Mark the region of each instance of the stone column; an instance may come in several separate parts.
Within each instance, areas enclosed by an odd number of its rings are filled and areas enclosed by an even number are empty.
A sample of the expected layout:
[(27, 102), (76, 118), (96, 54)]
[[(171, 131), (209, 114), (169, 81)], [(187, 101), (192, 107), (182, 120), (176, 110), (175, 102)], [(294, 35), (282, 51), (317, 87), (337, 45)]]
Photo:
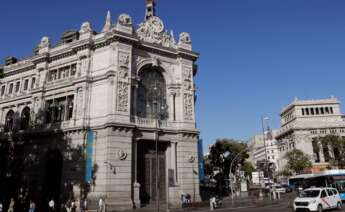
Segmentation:
[(320, 160), (321, 163), (325, 163), (325, 159), (323, 151), (323, 147), (321, 143), (319, 143), (320, 148), (319, 152)]
[(133, 143), (134, 147), (133, 149), (134, 159), (134, 181), (135, 181), (133, 185), (133, 193), (134, 191), (133, 197), (133, 201), (135, 205), (136, 208), (139, 208), (140, 204), (140, 184), (138, 183), (137, 174), (138, 176), (137, 169), (138, 168), (137, 165), (138, 161), (137, 157), (138, 157), (137, 145), (137, 141), (135, 139)]

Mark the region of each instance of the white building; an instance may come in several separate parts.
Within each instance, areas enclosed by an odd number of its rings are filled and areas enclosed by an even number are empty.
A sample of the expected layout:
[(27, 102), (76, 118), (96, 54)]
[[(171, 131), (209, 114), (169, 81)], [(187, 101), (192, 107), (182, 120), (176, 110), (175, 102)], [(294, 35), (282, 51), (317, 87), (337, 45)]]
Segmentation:
[(320, 152), (314, 152), (313, 141), (317, 143), (316, 138), (328, 135), (334, 135), (345, 136), (345, 120), (343, 115), (340, 110), (340, 103), (336, 98), (332, 97), (330, 99), (308, 100), (299, 100), (296, 98), (293, 102), (283, 109), (280, 116), (281, 118), (281, 127), (276, 136), (278, 143), (280, 153), (280, 157), (278, 162), (280, 169), (284, 168), (286, 164), (285, 156), (286, 152), (294, 148), (299, 149), (309, 155), (312, 160), (314, 166), (312, 170), (316, 171), (323, 169), (329, 165), (329, 157), (324, 157), (331, 154), (332, 154), (328, 148), (320, 148)]
[(265, 141), (262, 134), (256, 135), (252, 138), (250, 140), (248, 143), (249, 152), (249, 156), (250, 156), (248, 160), (255, 166), (259, 160), (260, 161), (267, 159), (270, 162), (274, 164), (277, 171), (278, 167), (278, 163), (279, 153), (278, 149), (277, 142), (275, 139), (275, 136), (277, 132), (277, 130), (267, 130), (269, 131), (265, 131)]
[[(70, 191), (74, 193), (74, 197), (80, 196), (79, 183), (86, 179), (91, 187), (88, 193), (88, 199), (105, 198), (109, 210), (129, 209), (133, 207), (154, 204), (158, 196), (161, 203), (180, 204), (180, 193), (187, 193), (199, 200), (198, 176), (192, 173), (198, 171), (197, 150), (198, 132), (195, 121), (195, 92), (194, 77), (197, 72), (196, 61), (199, 55), (192, 51), (192, 41), (189, 33), (181, 32), (176, 42), (173, 33), (166, 30), (161, 19), (155, 15), (155, 0), (147, 0), (146, 16), (137, 29), (128, 14), (121, 14), (114, 23), (109, 12), (102, 32), (95, 32), (89, 22), (84, 22), (78, 31), (69, 31), (64, 33), (58, 45), (52, 46), (48, 37), (43, 37), (34, 54), (28, 58), (20, 60), (8, 58), (5, 65), (0, 66), (6, 76), (0, 80), (0, 120), (7, 135), (16, 128), (22, 133), (26, 150), (36, 150), (30, 157), (41, 158), (46, 164), (33, 174), (37, 180), (28, 180), (26, 190), (39, 198), (54, 198), (59, 205), (65, 192)], [(86, 159), (78, 161), (68, 150), (73, 149), (80, 149), (81, 156), (86, 150)], [(159, 170), (159, 189), (157, 192), (155, 177)], [(156, 148), (158, 148), (159, 168), (156, 168)], [(156, 123), (157, 113), (161, 121)], [(155, 139), (159, 140), (156, 147)]]

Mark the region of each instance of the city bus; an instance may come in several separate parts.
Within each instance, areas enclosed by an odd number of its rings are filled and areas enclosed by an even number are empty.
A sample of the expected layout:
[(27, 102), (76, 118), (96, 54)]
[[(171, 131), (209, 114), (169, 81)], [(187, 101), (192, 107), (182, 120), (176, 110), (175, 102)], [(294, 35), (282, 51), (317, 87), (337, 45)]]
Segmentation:
[(316, 187), (333, 187), (337, 189), (339, 191), (340, 197), (344, 202), (345, 200), (345, 170), (329, 170), (321, 172), (310, 174), (304, 174), (295, 176), (290, 178), (289, 181), (289, 186), (296, 189), (296, 188), (301, 187), (305, 189), (305, 188)]

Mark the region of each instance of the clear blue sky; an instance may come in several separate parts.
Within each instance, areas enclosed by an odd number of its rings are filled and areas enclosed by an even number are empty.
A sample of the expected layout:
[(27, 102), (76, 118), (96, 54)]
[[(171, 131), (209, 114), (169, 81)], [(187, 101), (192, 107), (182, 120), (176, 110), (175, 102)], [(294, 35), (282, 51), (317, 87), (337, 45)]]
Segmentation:
[[(334, 95), (341, 101), (345, 101), (345, 0), (218, 0), (214, 1), (202, 0), (158, 0), (157, 13), (163, 20), (168, 29), (173, 29), (176, 34), (182, 31), (187, 31), (191, 33), (194, 49), (201, 53), (198, 75), (196, 79), (198, 88), (197, 117), (198, 124), (205, 146), (214, 142), (216, 138), (231, 137), (245, 140), (260, 132), (260, 115), (270, 116), (270, 127), (279, 127), (279, 113), (282, 107), (292, 101), (295, 96), (302, 98), (324, 98)], [(126, 12), (132, 16), (137, 25), (144, 18), (144, 0), (37, 0), (27, 1), (2, 0), (0, 18), (0, 59), (12, 54), (20, 58), (29, 56), (42, 37), (47, 35), (56, 43), (63, 32), (72, 28), (79, 29), (82, 21), (90, 21), (96, 30), (100, 31), (103, 25), (107, 9), (111, 11), (114, 21), (120, 13)]]

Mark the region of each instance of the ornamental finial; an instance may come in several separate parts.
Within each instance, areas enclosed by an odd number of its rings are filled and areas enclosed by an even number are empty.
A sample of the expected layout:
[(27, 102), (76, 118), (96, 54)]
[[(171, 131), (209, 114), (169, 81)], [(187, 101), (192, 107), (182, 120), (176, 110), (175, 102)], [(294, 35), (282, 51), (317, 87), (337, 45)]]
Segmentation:
[(146, 0), (146, 9), (145, 20), (148, 20), (150, 17), (155, 16), (155, 9), (156, 1), (154, 0)]
[(111, 17), (110, 11), (107, 12), (107, 13), (105, 25), (104, 26), (102, 32), (105, 32), (110, 31), (110, 30), (112, 26)]

